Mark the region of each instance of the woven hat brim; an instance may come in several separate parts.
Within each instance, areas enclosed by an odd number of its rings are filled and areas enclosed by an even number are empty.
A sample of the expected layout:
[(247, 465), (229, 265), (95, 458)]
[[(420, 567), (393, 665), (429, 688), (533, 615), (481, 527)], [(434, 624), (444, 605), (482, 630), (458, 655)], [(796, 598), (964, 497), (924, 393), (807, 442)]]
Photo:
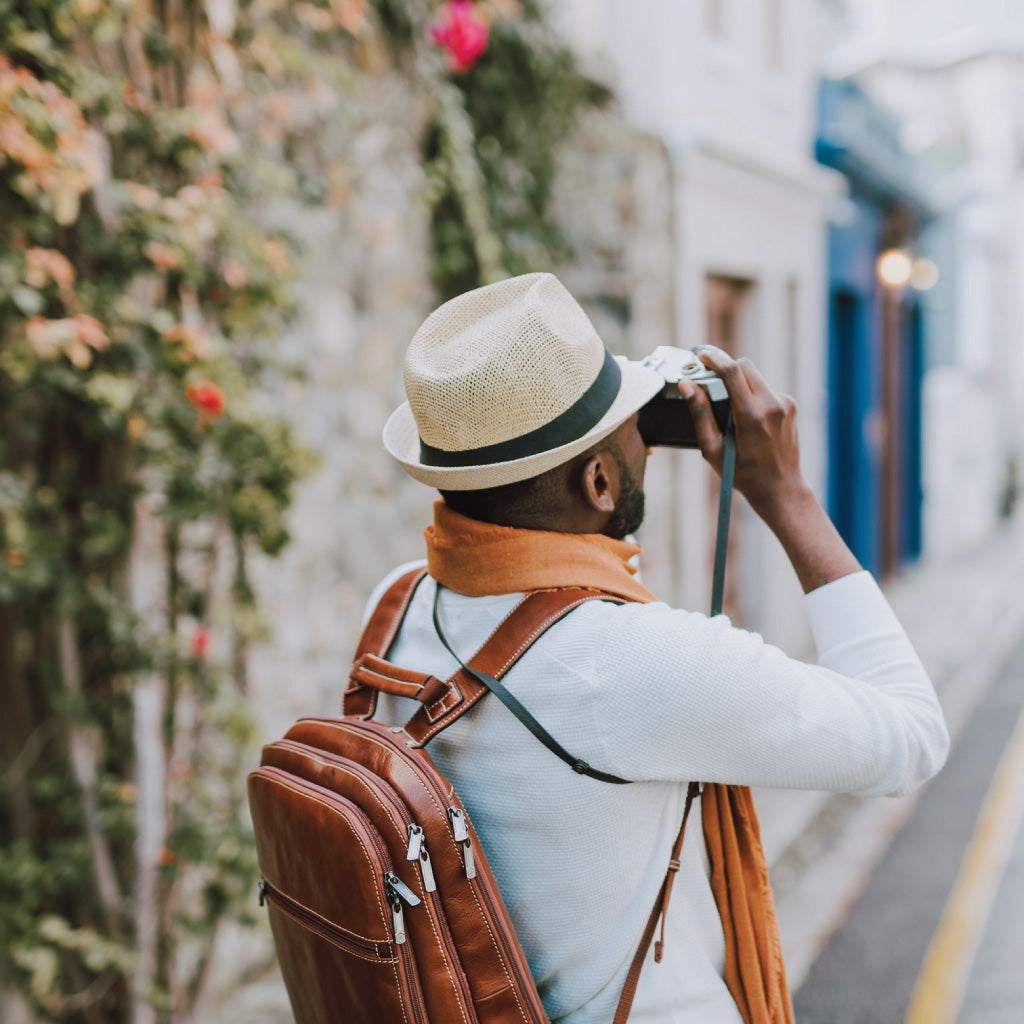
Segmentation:
[(414, 479), (440, 490), (473, 490), (499, 486), (531, 478), (556, 467), (580, 454), (616, 429), (660, 391), (665, 382), (662, 376), (639, 363), (616, 357), (622, 373), (619, 393), (603, 417), (582, 437), (563, 446), (516, 460), (477, 466), (441, 467), (425, 465), (420, 460), (420, 441), (414, 417), (407, 401), (391, 415), (384, 428), (383, 441), (386, 449)]

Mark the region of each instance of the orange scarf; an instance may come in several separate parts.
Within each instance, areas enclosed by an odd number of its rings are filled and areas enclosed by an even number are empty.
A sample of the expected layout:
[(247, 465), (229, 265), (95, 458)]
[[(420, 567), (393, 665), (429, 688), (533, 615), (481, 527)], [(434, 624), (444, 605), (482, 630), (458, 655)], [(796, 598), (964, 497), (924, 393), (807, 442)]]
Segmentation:
[[(471, 597), (561, 587), (591, 587), (632, 601), (647, 602), (657, 599), (633, 577), (636, 571), (627, 561), (640, 552), (639, 546), (598, 535), (569, 534), (504, 527), (478, 522), (454, 512), (442, 501), (434, 503), (435, 522), (425, 530), (429, 574), (448, 588)], [(793, 1024), (793, 1013), (786, 980), (779, 935), (754, 804), (748, 787), (708, 784), (702, 795), (703, 830), (711, 868), (710, 882), (722, 922), (726, 946), (725, 980), (746, 1024)]]

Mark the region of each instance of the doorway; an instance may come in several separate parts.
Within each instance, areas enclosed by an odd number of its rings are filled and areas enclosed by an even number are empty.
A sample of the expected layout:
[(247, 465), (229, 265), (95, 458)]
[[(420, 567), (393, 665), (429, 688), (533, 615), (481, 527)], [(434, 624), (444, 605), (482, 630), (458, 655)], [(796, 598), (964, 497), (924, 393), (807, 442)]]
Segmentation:
[[(749, 349), (754, 287), (753, 280), (738, 277), (707, 274), (705, 285), (706, 343), (722, 349), (735, 359), (745, 355)], [(733, 502), (723, 600), (723, 612), (735, 623), (744, 621), (745, 609), (740, 584), (743, 574), (745, 525), (751, 512), (740, 496), (735, 495)], [(720, 486), (719, 477), (714, 474), (707, 491), (709, 535), (707, 544), (710, 579), (713, 566)]]

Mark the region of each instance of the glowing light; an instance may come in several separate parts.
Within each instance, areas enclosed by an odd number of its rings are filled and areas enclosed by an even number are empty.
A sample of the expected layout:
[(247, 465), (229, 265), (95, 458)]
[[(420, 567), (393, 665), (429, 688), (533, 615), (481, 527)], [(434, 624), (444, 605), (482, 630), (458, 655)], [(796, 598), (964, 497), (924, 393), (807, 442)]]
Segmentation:
[(911, 279), (913, 264), (908, 254), (902, 250), (893, 249), (882, 253), (877, 262), (877, 274), (882, 283), (890, 287), (901, 287), (906, 285)]
[(915, 289), (919, 291), (927, 291), (934, 287), (940, 278), (939, 269), (933, 261), (925, 258), (919, 258), (913, 262), (909, 283)]

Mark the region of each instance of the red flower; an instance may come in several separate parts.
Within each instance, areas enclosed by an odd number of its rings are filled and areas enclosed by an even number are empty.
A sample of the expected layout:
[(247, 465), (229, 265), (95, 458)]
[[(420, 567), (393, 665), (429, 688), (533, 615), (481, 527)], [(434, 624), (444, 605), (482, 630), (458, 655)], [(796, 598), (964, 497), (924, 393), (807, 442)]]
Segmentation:
[(199, 660), (204, 660), (208, 654), (210, 642), (210, 633), (203, 627), (198, 627), (193, 635), (191, 642), (191, 650), (193, 657)]
[(225, 410), (227, 402), (225, 393), (212, 381), (203, 379), (186, 389), (186, 396), (201, 414), (210, 419), (220, 416)]
[(438, 17), (429, 29), (431, 40), (446, 51), (446, 63), (451, 71), (463, 72), (469, 69), (487, 49), (489, 34), (489, 26), (483, 15), (479, 11), (477, 5), (469, 0), (446, 0), (438, 9)]

